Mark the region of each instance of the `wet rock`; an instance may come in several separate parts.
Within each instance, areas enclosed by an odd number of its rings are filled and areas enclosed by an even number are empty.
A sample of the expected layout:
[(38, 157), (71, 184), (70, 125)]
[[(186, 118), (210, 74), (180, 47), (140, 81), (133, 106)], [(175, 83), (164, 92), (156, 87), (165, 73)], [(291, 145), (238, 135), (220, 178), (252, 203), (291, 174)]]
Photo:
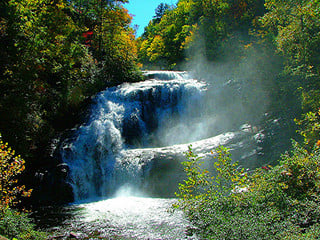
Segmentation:
[(74, 239), (78, 239), (80, 236), (80, 234), (74, 232), (70, 232), (69, 237), (69, 238)]
[(63, 204), (71, 202), (74, 200), (72, 187), (68, 181), (68, 177), (70, 169), (68, 165), (64, 163), (60, 163), (53, 167), (45, 169), (40, 169), (35, 172), (33, 176), (33, 184), (29, 187), (33, 189), (32, 198), (31, 200), (33, 205), (50, 205)]
[(69, 166), (65, 163), (60, 163), (62, 164), (58, 164), (56, 168), (57, 173), (58, 177), (64, 179), (62, 180), (66, 180), (66, 179), (68, 175), (70, 170)]

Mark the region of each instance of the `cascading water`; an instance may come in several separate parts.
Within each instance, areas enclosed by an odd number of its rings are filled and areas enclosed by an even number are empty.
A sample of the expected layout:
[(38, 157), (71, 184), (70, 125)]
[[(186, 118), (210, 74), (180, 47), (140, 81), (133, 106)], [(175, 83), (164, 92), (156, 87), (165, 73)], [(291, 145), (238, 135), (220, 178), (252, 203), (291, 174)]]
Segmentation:
[[(222, 144), (232, 149), (234, 155), (238, 160), (254, 158), (259, 149), (252, 147), (252, 141), (260, 140), (261, 134), (248, 125), (243, 125), (242, 129), (230, 132), (215, 132), (212, 127), (215, 122), (214, 110), (210, 110), (206, 105), (207, 84), (191, 78), (186, 72), (179, 72), (153, 71), (144, 73), (148, 79), (142, 82), (126, 84), (107, 89), (96, 96), (91, 111), (91, 115), (88, 121), (77, 129), (73, 137), (65, 140), (62, 146), (61, 153), (63, 160), (70, 168), (70, 182), (73, 188), (76, 202), (84, 200), (90, 203), (77, 205), (83, 210), (80, 219), (68, 224), (73, 226), (72, 230), (100, 232), (98, 236), (108, 238), (117, 237), (123, 239), (179, 239), (186, 238), (185, 229), (188, 224), (179, 212), (173, 214), (167, 213), (167, 208), (172, 204), (174, 193), (177, 189), (178, 183), (183, 177), (181, 162), (184, 158), (184, 152), (188, 150), (188, 145), (192, 143), (194, 151), (207, 159), (212, 158), (210, 151)], [(94, 198), (108, 198), (95, 204)]]
[[(189, 109), (201, 109), (202, 96), (206, 89), (205, 83), (192, 79), (181, 78), (182, 73), (172, 72), (167, 75), (163, 72), (159, 72), (158, 77), (171, 80), (154, 79), (132, 84), (125, 84), (103, 91), (96, 97), (90, 120), (78, 129), (76, 140), (64, 146), (62, 153), (63, 161), (68, 164), (71, 170), (71, 182), (73, 186), (75, 196), (77, 200), (101, 196), (111, 196), (118, 188), (127, 183), (135, 186), (139, 185), (147, 160), (134, 156), (129, 159), (127, 150), (132, 149), (167, 145), (166, 141), (174, 144), (181, 143), (181, 135), (187, 131), (187, 126), (179, 135), (171, 136), (165, 135), (166, 130), (170, 132), (179, 123), (192, 124), (191, 121), (195, 120), (200, 113)], [(196, 134), (189, 133), (186, 141), (195, 140)], [(157, 72), (153, 72), (153, 76), (157, 76)]]

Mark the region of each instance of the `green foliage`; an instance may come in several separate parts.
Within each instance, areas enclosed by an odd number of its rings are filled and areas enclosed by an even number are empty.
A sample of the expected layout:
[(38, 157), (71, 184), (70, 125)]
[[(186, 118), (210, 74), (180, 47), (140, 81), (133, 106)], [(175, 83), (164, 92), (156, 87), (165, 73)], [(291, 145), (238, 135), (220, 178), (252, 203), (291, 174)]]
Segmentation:
[[(49, 135), (53, 131), (51, 123), (59, 112), (67, 108), (71, 100), (70, 93), (87, 79), (91, 73), (93, 65), (93, 61), (86, 48), (79, 43), (81, 30), (68, 14), (70, 7), (65, 1), (59, 0), (51, 4), (48, 0), (32, 1), (20, 1), (10, 0), (7, 6), (8, 15), (4, 18), (6, 22), (6, 31), (3, 37), (7, 46), (6, 61), (2, 64), (3, 69), (0, 80), (1, 89), (5, 89), (0, 99), (1, 125), (4, 134), (20, 152), (26, 152), (30, 146), (37, 147), (40, 135), (46, 141), (44, 137)], [(44, 128), (48, 134), (43, 135)], [(76, 103), (74, 97), (71, 102)], [(84, 98), (79, 96), (78, 101)], [(11, 42), (15, 43), (10, 47)]]
[[(237, 50), (234, 45), (235, 39), (240, 36), (239, 41), (245, 45), (249, 36), (249, 30), (253, 25), (252, 21), (258, 16), (262, 15), (264, 11), (263, 5), (263, 1), (257, 1), (245, 0), (239, 1), (221, 0), (217, 1), (207, 0), (203, 1), (187, 0), (180, 0), (175, 7), (168, 8), (159, 15), (162, 17), (155, 17), (145, 29), (144, 34), (138, 39), (139, 51), (139, 59), (144, 65), (153, 64), (167, 68), (178, 66), (183, 60), (190, 60), (194, 57), (200, 55), (209, 60), (214, 60), (221, 59), (226, 51), (231, 52)], [(161, 39), (161, 47), (159, 50), (154, 43), (159, 41)]]
[(184, 59), (182, 46), (186, 37), (190, 35), (188, 31), (189, 20), (188, 13), (190, 9), (190, 4), (186, 6), (178, 3), (178, 7), (175, 8), (167, 6), (165, 11), (161, 13), (161, 18), (156, 16), (145, 29), (145, 31), (142, 36), (138, 40), (138, 45), (140, 46), (138, 55), (140, 62), (147, 66), (151, 64), (155, 65), (159, 67), (168, 69), (172, 68)]
[(312, 149), (315, 145), (320, 146), (319, 136), (320, 130), (320, 110), (317, 112), (311, 112), (311, 111), (304, 114), (303, 115), (301, 120), (297, 119), (295, 119), (297, 125), (301, 128), (297, 131), (303, 136), (305, 145), (310, 149)]
[[(122, 1), (107, 1), (27, 0), (7, 0), (1, 2), (0, 21), (0, 43), (2, 47), (0, 66), (0, 131), (13, 146), (28, 159), (33, 158), (36, 151), (44, 151), (57, 131), (73, 126), (77, 120), (77, 113), (88, 98), (110, 85), (128, 81), (140, 79), (136, 59), (136, 49), (133, 31), (129, 26), (131, 19), (127, 11), (121, 5)], [(89, 38), (87, 32), (91, 33)]]
[(10, 238), (27, 239), (45, 239), (44, 233), (41, 233), (34, 230), (34, 224), (32, 224), (26, 213), (21, 213), (17, 211), (10, 208), (15, 205), (19, 202), (19, 198), (24, 197), (29, 197), (32, 190), (26, 191), (24, 185), (18, 185), (18, 176), (25, 170), (24, 161), (20, 156), (15, 156), (15, 151), (10, 148), (7, 143), (2, 142), (0, 134), (0, 235), (2, 235)]
[(295, 119), (299, 127), (299, 133), (303, 136), (305, 144), (309, 150), (313, 148), (314, 144), (319, 140), (318, 117), (318, 112), (320, 105), (319, 93), (320, 61), (318, 51), (320, 43), (320, 38), (319, 34), (320, 26), (319, 1), (310, 0), (306, 1), (288, 1), (268, 0), (265, 4), (268, 11), (260, 20), (265, 31), (262, 35), (272, 41), (276, 47), (278, 53), (284, 56), (286, 63), (284, 71), (287, 77), (286, 84), (289, 89), (291, 84), (300, 89), (303, 114), (300, 119)]
[[(189, 179), (180, 185), (179, 202), (177, 206), (182, 208), (195, 226), (193, 230), (200, 238), (213, 239), (317, 239), (320, 235), (319, 194), (320, 186), (319, 163), (320, 153), (318, 148), (311, 153), (302, 148), (295, 142), (293, 153), (284, 155), (278, 166), (274, 167), (268, 166), (257, 169), (248, 176), (242, 171), (238, 170), (237, 165), (231, 163), (230, 156), (224, 148), (218, 148), (218, 160), (215, 164), (215, 172), (210, 175), (204, 170), (199, 171), (199, 163), (195, 164), (195, 158), (190, 148), (188, 155), (188, 164), (184, 163), (185, 170)], [(190, 175), (200, 183), (204, 183), (202, 187), (209, 190), (205, 194), (201, 193), (190, 195), (186, 194), (188, 189), (193, 189), (193, 183), (190, 179)]]
[(47, 237), (45, 233), (34, 230), (35, 226), (31, 221), (31, 220), (26, 213), (21, 213), (11, 209), (6, 209), (0, 212), (0, 234), (7, 237), (11, 239), (18, 239), (25, 240), (23, 239), (30, 240), (28, 239), (37, 240), (42, 240), (47, 239)]
[(201, 169), (201, 161), (200, 163), (201, 158), (194, 154), (190, 145), (189, 150), (186, 154), (187, 161), (182, 162), (187, 178), (184, 182), (179, 184), (179, 192), (175, 195), (182, 199), (187, 203), (188, 201), (192, 201), (196, 198), (200, 198), (201, 196), (205, 196), (207, 193), (207, 189), (209, 182), (208, 175), (209, 171)]
[(189, 146), (189, 150), (186, 154), (187, 161), (183, 161), (184, 170), (188, 179), (179, 184), (179, 192), (175, 194), (181, 201), (181, 207), (186, 208), (194, 207), (204, 199), (211, 200), (224, 199), (231, 191), (245, 187), (247, 176), (243, 169), (237, 170), (238, 162), (233, 163), (228, 149), (222, 146), (216, 149), (217, 156), (213, 157), (218, 160), (214, 164), (214, 173), (210, 174), (208, 170), (202, 168), (201, 157), (198, 157), (192, 150), (191, 146)]
[(288, 59), (289, 65), (295, 73), (319, 74), (319, 69), (320, 65), (319, 57), (315, 49), (320, 43), (319, 31), (320, 27), (319, 18), (319, 8), (320, 6), (318, 1), (311, 0), (307, 1), (283, 1), (269, 0), (264, 4), (269, 11), (265, 14), (261, 20), (265, 27), (268, 27), (273, 33), (275, 42), (279, 51), (285, 55)]

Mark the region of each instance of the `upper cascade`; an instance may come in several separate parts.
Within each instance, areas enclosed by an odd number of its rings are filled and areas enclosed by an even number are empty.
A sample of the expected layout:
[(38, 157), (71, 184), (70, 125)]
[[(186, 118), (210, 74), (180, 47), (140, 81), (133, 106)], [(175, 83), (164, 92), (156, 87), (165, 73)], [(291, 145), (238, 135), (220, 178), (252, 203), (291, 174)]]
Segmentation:
[(185, 71), (166, 71), (156, 70), (154, 71), (145, 71), (144, 73), (144, 77), (145, 75), (147, 79), (168, 80), (180, 79), (180, 80), (184, 79), (188, 79), (192, 78), (190, 74), (191, 73), (189, 73)]

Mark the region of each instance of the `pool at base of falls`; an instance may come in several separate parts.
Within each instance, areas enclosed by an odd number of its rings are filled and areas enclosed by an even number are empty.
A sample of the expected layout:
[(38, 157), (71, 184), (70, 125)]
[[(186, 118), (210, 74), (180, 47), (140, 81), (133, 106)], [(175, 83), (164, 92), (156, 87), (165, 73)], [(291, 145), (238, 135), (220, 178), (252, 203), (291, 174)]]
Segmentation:
[[(60, 237), (60, 239), (70, 239), (70, 235), (79, 239), (119, 239), (123, 240), (136, 239), (169, 239), (197, 239), (196, 236), (188, 236), (187, 229), (191, 227), (189, 222), (185, 218), (182, 212), (172, 207), (176, 199), (155, 198), (124, 196), (120, 196), (114, 198), (87, 203), (74, 204), (64, 208), (64, 215), (70, 216), (56, 228), (53, 219), (52, 226), (47, 225), (44, 230), (51, 232), (52, 237)], [(51, 214), (46, 210), (47, 218), (55, 216), (56, 212), (52, 209)]]

